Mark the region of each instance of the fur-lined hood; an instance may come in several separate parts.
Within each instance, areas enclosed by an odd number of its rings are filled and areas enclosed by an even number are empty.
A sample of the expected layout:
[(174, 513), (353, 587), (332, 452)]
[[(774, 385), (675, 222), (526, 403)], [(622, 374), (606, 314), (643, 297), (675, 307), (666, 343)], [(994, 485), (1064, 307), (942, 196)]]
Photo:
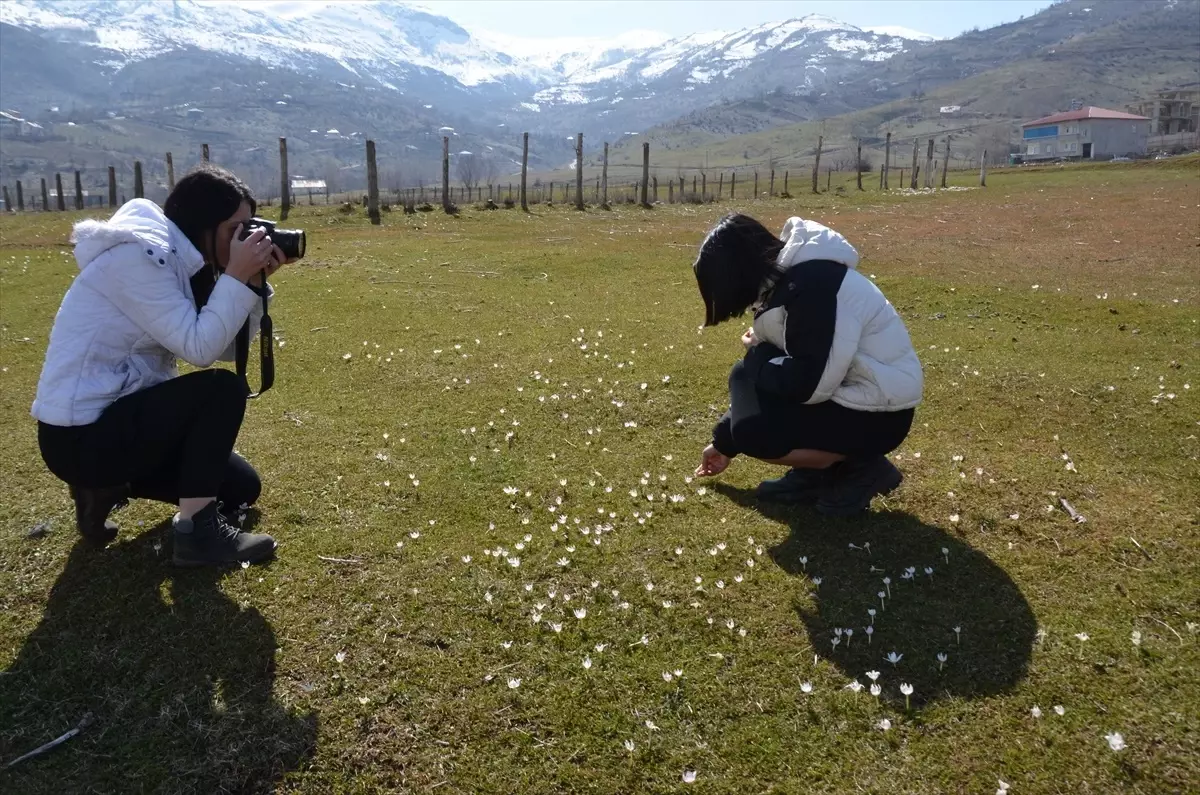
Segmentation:
[(168, 219), (158, 205), (146, 199), (134, 199), (125, 204), (108, 220), (84, 220), (75, 224), (71, 237), (78, 266), (81, 271), (105, 252), (119, 245), (130, 243), (139, 244), (150, 263), (163, 267), (172, 266), (179, 269), (189, 278), (203, 267), (204, 258), (176, 225)]

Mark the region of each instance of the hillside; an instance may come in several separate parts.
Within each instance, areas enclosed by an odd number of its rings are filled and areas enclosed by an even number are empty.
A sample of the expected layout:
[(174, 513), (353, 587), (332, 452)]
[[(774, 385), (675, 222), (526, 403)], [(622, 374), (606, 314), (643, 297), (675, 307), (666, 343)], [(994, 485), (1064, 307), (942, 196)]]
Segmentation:
[[(971, 160), (984, 148), (1002, 160), (1021, 122), (1067, 108), (1073, 103), (1119, 108), (1163, 87), (1200, 82), (1200, 0), (1098, 4), (1106, 14), (1087, 20), (1100, 26), (1072, 33), (1087, 4), (1081, 0), (1067, 0), (1030, 19), (931, 45), (918, 53), (904, 54), (879, 67), (893, 100), (865, 109), (832, 116), (817, 122), (796, 122), (776, 126), (771, 122), (801, 113), (802, 104), (786, 96), (721, 104), (646, 131), (638, 139), (622, 141), (611, 153), (612, 164), (641, 164), (641, 141), (650, 140), (659, 167), (764, 168), (774, 161), (782, 167), (810, 164), (819, 134), (826, 136), (826, 150), (848, 149), (858, 137), (869, 151), (879, 150), (888, 131), (911, 147), (912, 136), (955, 134), (954, 156)], [(952, 74), (950, 63), (969, 76), (932, 87), (933, 83)], [(1020, 54), (1016, 61), (1002, 62), (1003, 52)], [(901, 61), (908, 65), (910, 77), (898, 68)], [(740, 128), (751, 128), (743, 134), (729, 135)]]

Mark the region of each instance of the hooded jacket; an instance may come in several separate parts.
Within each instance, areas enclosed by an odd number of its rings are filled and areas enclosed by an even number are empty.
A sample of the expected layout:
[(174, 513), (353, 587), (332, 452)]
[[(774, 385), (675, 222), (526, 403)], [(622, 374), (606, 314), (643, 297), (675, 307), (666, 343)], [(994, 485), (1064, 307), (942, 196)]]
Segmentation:
[(811, 404), (831, 400), (850, 409), (876, 412), (905, 410), (919, 405), (923, 395), (923, 371), (903, 320), (874, 283), (856, 270), (860, 256), (842, 235), (814, 221), (793, 217), (786, 222), (781, 238), (785, 244), (778, 257), (779, 273), (752, 325), (760, 343), (748, 352), (745, 365), (761, 390)]
[(93, 423), (113, 401), (178, 376), (177, 358), (201, 368), (234, 359), (234, 338), (248, 318), (255, 334), (262, 311), (262, 296), (231, 275), (220, 274), (204, 307), (197, 311), (190, 280), (204, 265), (204, 257), (155, 203), (138, 198), (123, 205), (108, 221), (85, 220), (76, 224), (71, 238), (80, 272), (64, 296), (51, 330), (49, 344), (31, 413), (37, 420), (51, 425), (75, 426)]

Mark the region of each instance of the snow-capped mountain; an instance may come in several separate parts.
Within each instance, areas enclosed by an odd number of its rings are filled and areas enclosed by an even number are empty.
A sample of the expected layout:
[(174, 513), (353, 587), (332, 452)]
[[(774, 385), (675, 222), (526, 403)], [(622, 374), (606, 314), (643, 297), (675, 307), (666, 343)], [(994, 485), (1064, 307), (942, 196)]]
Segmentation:
[[(662, 92), (693, 94), (680, 102), (678, 95), (665, 111), (686, 110), (740, 93), (749, 83), (802, 91), (822, 85), (831, 68), (838, 72), (883, 60), (920, 43), (891, 31), (869, 32), (818, 15), (736, 31), (704, 33), (671, 39), (640, 30), (610, 39), (529, 40), (467, 30), (448, 19), (407, 3), (354, 0), (266, 0), (251, 4), (218, 3), (207, 0), (109, 0), (6, 0), (0, 7), (0, 22), (87, 50), (92, 66), (114, 74), (132, 65), (184, 50), (247, 60), (269, 68), (307, 73), (342, 71), (360, 86), (369, 85), (439, 103), (441, 90), (488, 100), (481, 110), (521, 116), (565, 105), (596, 105), (593, 125), (608, 117), (636, 116), (613, 106), (650, 98)], [(588, 121), (571, 113), (573, 126)], [(632, 118), (613, 127), (631, 126)]]

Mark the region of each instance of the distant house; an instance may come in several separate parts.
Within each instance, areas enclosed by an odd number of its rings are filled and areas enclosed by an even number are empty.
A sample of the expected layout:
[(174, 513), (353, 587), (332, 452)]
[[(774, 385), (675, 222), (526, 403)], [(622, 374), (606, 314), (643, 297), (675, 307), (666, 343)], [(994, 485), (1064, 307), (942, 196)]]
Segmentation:
[(1021, 158), (1024, 162), (1060, 159), (1108, 159), (1119, 156), (1138, 156), (1146, 154), (1151, 121), (1143, 116), (1091, 106), (1033, 120), (1022, 125)]
[(1169, 135), (1181, 133), (1196, 132), (1200, 129), (1200, 89), (1173, 89), (1157, 92), (1153, 98), (1142, 102), (1129, 109), (1150, 118), (1151, 122), (1151, 135)]

